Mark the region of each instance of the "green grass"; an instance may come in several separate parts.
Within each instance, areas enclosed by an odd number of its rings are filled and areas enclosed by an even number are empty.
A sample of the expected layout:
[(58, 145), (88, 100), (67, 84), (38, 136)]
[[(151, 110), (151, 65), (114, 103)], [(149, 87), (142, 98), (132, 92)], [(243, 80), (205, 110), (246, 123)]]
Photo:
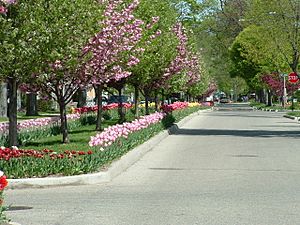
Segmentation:
[(55, 117), (59, 116), (59, 112), (39, 112), (39, 115), (35, 116), (26, 116), (26, 113), (20, 112), (22, 113), (18, 113), (17, 119), (19, 120), (34, 119), (46, 117)]
[[(86, 125), (84, 126), (78, 127), (73, 130), (69, 132), (69, 137), (70, 143), (66, 144), (62, 144), (62, 135), (58, 135), (49, 137), (42, 138), (38, 140), (29, 142), (24, 146), (20, 147), (26, 149), (36, 149), (34, 150), (49, 149), (59, 152), (67, 150), (87, 151), (91, 149), (91, 148), (88, 144), (90, 140), (90, 137), (95, 135), (98, 131), (95, 131), (95, 125)], [(188, 108), (184, 110), (179, 110), (173, 112), (177, 122), (186, 116), (200, 109), (197, 107)], [(103, 121), (103, 128), (113, 125), (117, 124), (118, 120), (117, 118), (112, 118), (114, 119)], [(126, 117), (128, 122), (134, 120), (134, 114), (128, 113)], [(204, 109), (208, 107), (203, 107)]]
[[(90, 141), (90, 137), (95, 135), (98, 131), (95, 131), (95, 125), (85, 125), (87, 126), (82, 126), (75, 129), (69, 132), (69, 137), (70, 143), (66, 144), (62, 144), (62, 135), (59, 135), (43, 138), (42, 139), (30, 142), (20, 148), (29, 149), (36, 149), (34, 150), (49, 149), (54, 150), (57, 152), (68, 150), (86, 151), (90, 149), (91, 149), (88, 143)], [(112, 120), (103, 122), (103, 128), (110, 126), (108, 125), (113, 125), (117, 123), (116, 119)]]
[(298, 111), (296, 112), (291, 112), (287, 113), (287, 115), (296, 117), (300, 117), (300, 112)]
[[(34, 119), (46, 117), (52, 117), (59, 116), (59, 112), (50, 111), (48, 112), (39, 112), (39, 115), (35, 116), (26, 116), (26, 113), (22, 112), (19, 112), (17, 116), (18, 121), (19, 120), (23, 120)], [(0, 117), (0, 122), (6, 122), (8, 121), (8, 117)]]

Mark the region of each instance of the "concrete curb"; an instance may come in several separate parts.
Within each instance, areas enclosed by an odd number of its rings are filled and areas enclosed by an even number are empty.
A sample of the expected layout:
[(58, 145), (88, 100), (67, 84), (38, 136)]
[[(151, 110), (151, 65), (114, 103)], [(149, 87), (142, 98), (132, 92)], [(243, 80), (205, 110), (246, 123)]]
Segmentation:
[(21, 225), (21, 224), (14, 222), (10, 222), (1, 224), (0, 225)]
[(284, 115), (283, 117), (287, 118), (298, 121), (300, 120), (300, 117), (297, 117), (288, 115)]
[(178, 130), (180, 126), (181, 126), (190, 120), (194, 117), (201, 114), (203, 112), (211, 111), (211, 109), (206, 110), (200, 110), (184, 118), (179, 122), (167, 130), (161, 132), (147, 141), (137, 147), (133, 149), (116, 161), (111, 164), (107, 171), (102, 171), (97, 173), (78, 175), (73, 176), (57, 177), (34, 178), (18, 179), (8, 179), (9, 184), (7, 189), (35, 188), (38, 188), (54, 186), (74, 185), (93, 184), (107, 183), (127, 169), (136, 162), (144, 155), (151, 150), (164, 139), (170, 135)]

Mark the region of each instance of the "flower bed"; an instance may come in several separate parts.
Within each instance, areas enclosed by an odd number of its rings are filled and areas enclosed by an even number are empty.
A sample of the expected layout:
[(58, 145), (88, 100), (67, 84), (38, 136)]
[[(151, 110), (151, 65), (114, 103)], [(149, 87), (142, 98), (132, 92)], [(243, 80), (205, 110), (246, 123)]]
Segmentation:
[[(93, 106), (91, 107), (86, 107), (76, 108), (74, 109), (74, 113), (78, 113), (80, 114), (93, 112), (97, 112), (98, 110), (98, 106)], [(114, 109), (118, 108), (119, 104), (117, 103), (113, 103), (106, 105), (102, 106), (102, 110), (105, 111)], [(122, 107), (128, 109), (132, 107), (132, 104), (126, 103), (122, 103)]]
[(161, 108), (164, 112), (168, 113), (174, 111), (174, 110), (178, 110), (186, 108), (190, 105), (189, 104), (188, 102), (175, 102), (172, 104), (166, 105), (162, 105)]
[(200, 103), (196, 102), (189, 102), (188, 105), (190, 107), (199, 107), (200, 105)]
[(5, 214), (4, 213), (7, 208), (3, 205), (4, 201), (4, 198), (3, 193), (5, 188), (8, 184), (8, 180), (7, 182), (6, 177), (2, 171), (0, 171), (0, 224), (4, 224), (3, 223), (8, 221), (8, 219), (7, 219)]
[[(39, 138), (46, 137), (59, 134), (60, 132), (60, 117), (46, 117), (44, 118), (32, 119), (19, 122), (18, 125), (18, 133), (19, 131), (18, 140), (19, 144), (24, 145), (30, 141), (35, 140)], [(4, 146), (8, 146), (8, 123), (0, 123), (0, 145)], [(67, 118), (69, 121), (68, 125), (69, 129), (71, 129), (80, 125), (78, 121), (81, 115), (77, 113), (75, 114), (67, 114)]]
[[(2, 168), (8, 178), (44, 177), (51, 175), (59, 176), (60, 175), (74, 175), (99, 171), (101, 168), (106, 167), (109, 163), (123, 155), (131, 149), (144, 142), (166, 128), (163, 123), (164, 113), (155, 113), (136, 120), (131, 123), (125, 123), (121, 125), (115, 125), (108, 128), (103, 132), (91, 138), (89, 144), (94, 147), (86, 148), (92, 150), (80, 151), (71, 150), (58, 152), (58, 151), (46, 149), (42, 150), (27, 150), (14, 148), (10, 149), (4, 147), (0, 149), (0, 168)], [(175, 117), (169, 125), (194, 112), (198, 111), (201, 107), (188, 107), (183, 109), (173, 111), (169, 116)]]
[(91, 147), (98, 146), (105, 147), (109, 146), (119, 138), (122, 137), (127, 138), (129, 134), (146, 128), (152, 124), (158, 123), (165, 115), (166, 114), (158, 112), (156, 113), (142, 117), (139, 119), (137, 119), (130, 123), (125, 123), (112, 126), (108, 127), (104, 131), (100, 133), (95, 136), (91, 137), (89, 144)]
[(91, 150), (86, 152), (82, 151), (74, 151), (76, 150), (65, 151), (61, 153), (58, 153), (53, 150), (46, 149), (42, 150), (27, 150), (19, 149), (15, 147), (10, 148), (0, 147), (0, 168), (7, 173), (8, 178), (15, 178), (38, 177), (42, 177), (50, 175), (58, 174), (69, 175), (80, 174), (85, 173), (90, 171), (90, 167), (89, 162), (92, 158), (93, 153)]
[[(18, 122), (18, 123), (17, 127), (18, 131), (30, 130), (31, 129), (36, 129), (47, 126), (55, 124), (59, 125), (58, 124), (60, 123), (60, 119), (57, 115), (57, 117), (47, 117), (35, 119), (26, 120)], [(9, 123), (7, 122), (3, 122), (5, 123), (0, 123), (0, 133), (8, 133)], [(80, 118), (80, 114), (76, 113), (74, 114), (68, 114), (67, 117), (68, 120), (75, 120)]]

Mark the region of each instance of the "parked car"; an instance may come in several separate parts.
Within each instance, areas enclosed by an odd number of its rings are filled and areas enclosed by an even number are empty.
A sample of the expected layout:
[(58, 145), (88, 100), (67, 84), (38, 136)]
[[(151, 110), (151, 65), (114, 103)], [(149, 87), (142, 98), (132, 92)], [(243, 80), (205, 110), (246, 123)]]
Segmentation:
[(231, 101), (226, 97), (221, 97), (220, 99), (220, 103), (228, 103)]
[(124, 95), (119, 96), (117, 95), (113, 95), (111, 96), (110, 96), (108, 100), (108, 104), (115, 103), (121, 103), (119, 102), (124, 103), (130, 103), (129, 97)]

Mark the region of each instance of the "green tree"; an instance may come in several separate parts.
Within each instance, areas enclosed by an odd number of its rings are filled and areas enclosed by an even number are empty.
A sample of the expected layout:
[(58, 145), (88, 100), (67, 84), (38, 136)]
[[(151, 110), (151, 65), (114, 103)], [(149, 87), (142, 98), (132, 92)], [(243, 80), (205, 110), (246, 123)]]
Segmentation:
[(30, 15), (34, 9), (33, 5), (34, 1), (27, 1), (25, 4), (23, 1), (19, 1), (12, 4), (3, 3), (7, 10), (6, 14), (0, 14), (0, 75), (2, 80), (8, 83), (9, 90), (8, 95), (9, 101), (8, 105), (9, 111), (9, 146), (18, 145), (17, 138), (17, 91), (19, 83), (30, 77), (32, 72), (36, 71), (38, 65), (37, 60), (40, 56), (38, 51), (36, 51), (35, 44), (31, 36), (35, 31), (32, 26), (30, 20)]
[(277, 61), (278, 69), (292, 71), (297, 73), (299, 68), (300, 46), (300, 2), (297, 0), (255, 0), (252, 9), (247, 15), (245, 19), (248, 24), (255, 24), (261, 27), (265, 30), (268, 45), (275, 55), (280, 55), (281, 62)]
[[(32, 18), (35, 24), (39, 24), (35, 31), (39, 33), (36, 39), (40, 50), (42, 51), (42, 57), (40, 63), (43, 66), (39, 73), (35, 76), (37, 83), (43, 92), (47, 94), (57, 102), (59, 106), (61, 123), (61, 130), (63, 137), (63, 143), (69, 143), (67, 124), (66, 106), (72, 99), (73, 95), (83, 86), (89, 81), (81, 66), (85, 63), (81, 57), (84, 46), (95, 32), (99, 30), (98, 22), (101, 18), (102, 12), (101, 4), (93, 0), (77, 0), (75, 1), (48, 1), (41, 5), (36, 5), (36, 9)], [(47, 10), (47, 14), (43, 13)]]
[[(3, 79), (6, 79), (10, 87), (9, 102), (9, 107), (10, 127), (9, 131), (10, 145), (17, 145), (16, 91), (19, 83), (28, 82), (26, 83), (39, 82), (39, 88), (47, 87), (47, 92), (50, 96), (63, 103), (64, 107), (67, 100), (65, 95), (63, 102), (61, 96), (57, 97), (62, 92), (70, 94), (66, 89), (65, 85), (70, 85), (70, 79), (64, 80), (66, 73), (60, 71), (56, 73), (50, 68), (59, 62), (63, 65), (68, 77), (72, 77), (73, 72), (78, 64), (78, 60), (83, 44), (87, 42), (87, 36), (91, 35), (91, 31), (96, 25), (95, 16), (99, 8), (99, 4), (93, 0), (65, 1), (52, 1), (38, 0), (36, 1), (17, 1), (17, 3), (9, 6), (7, 15), (0, 16), (1, 35), (0, 58), (0, 73)], [(64, 136), (64, 140), (68, 141), (66, 130), (66, 125), (65, 114), (65, 110), (61, 106), (62, 129)]]
[(228, 92), (232, 89), (231, 84), (233, 80), (230, 76), (231, 64), (232, 63), (230, 58), (229, 49), (236, 37), (243, 29), (243, 25), (240, 20), (245, 14), (248, 11), (251, 1), (239, 0), (223, 0), (217, 1), (213, 0), (211, 1), (203, 1), (201, 12), (200, 10), (199, 22), (195, 29), (195, 33), (197, 33), (198, 39), (197, 43), (204, 61), (207, 68), (207, 72), (212, 76), (217, 84), (219, 89)]
[[(175, 57), (176, 54), (175, 49), (178, 41), (171, 29), (176, 22), (177, 14), (176, 10), (171, 6), (169, 0), (156, 0), (152, 1), (142, 0), (137, 12), (137, 16), (143, 20), (151, 24), (153, 17), (159, 17), (159, 21), (144, 36), (143, 41), (141, 41), (140, 47), (146, 49), (141, 56), (139, 64), (132, 69), (132, 75), (129, 80), (129, 83), (135, 87), (135, 99), (138, 100), (138, 94), (140, 90), (147, 100), (156, 88), (157, 82), (161, 80), (166, 68)], [(161, 33), (158, 37), (151, 41), (151, 43), (147, 41), (155, 31)], [(146, 101), (146, 109), (148, 109), (148, 101)], [(137, 101), (136, 103), (136, 117), (137, 115)]]

